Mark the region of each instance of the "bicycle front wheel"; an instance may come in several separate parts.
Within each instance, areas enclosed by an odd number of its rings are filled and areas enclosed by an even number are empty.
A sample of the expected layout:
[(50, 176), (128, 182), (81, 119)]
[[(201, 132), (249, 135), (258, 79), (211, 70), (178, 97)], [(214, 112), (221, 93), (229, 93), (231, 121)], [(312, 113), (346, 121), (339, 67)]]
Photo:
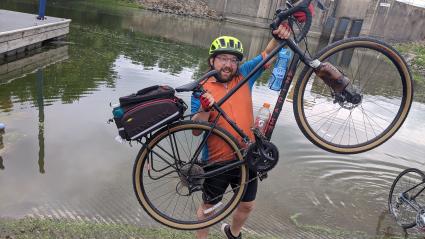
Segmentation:
[[(208, 227), (221, 221), (234, 210), (243, 196), (248, 178), (248, 171), (245, 164), (223, 170), (225, 166), (243, 159), (236, 140), (225, 131), (206, 123), (184, 121), (169, 126), (156, 133), (140, 151), (135, 163), (133, 173), (133, 181), (134, 189), (140, 204), (150, 216), (160, 223), (173, 228), (184, 230), (194, 230)], [(203, 143), (204, 141), (211, 142), (207, 139), (214, 139), (215, 144), (219, 145), (219, 151), (206, 153), (206, 147)], [(192, 177), (198, 175), (202, 175), (215, 170), (214, 176), (208, 176)], [(210, 146), (209, 150), (214, 151)]]
[[(424, 199), (421, 195), (416, 196), (424, 187), (425, 176), (423, 172), (418, 169), (414, 168), (409, 168), (400, 173), (392, 184), (389, 196), (388, 205), (390, 213), (394, 216), (396, 221), (399, 225), (405, 229), (411, 228), (416, 226), (416, 218), (418, 211), (414, 207), (420, 209)], [(418, 201), (422, 200), (422, 202)], [(403, 197), (404, 199), (400, 198)]]
[(390, 138), (400, 127), (406, 118), (412, 102), (413, 94), (413, 84), (409, 68), (399, 53), (390, 46), (377, 40), (370, 38), (359, 37), (338, 41), (319, 52), (316, 58), (323, 62), (330, 62), (349, 78), (352, 86), (361, 96), (361, 101), (355, 104), (345, 101), (337, 100), (335, 92), (320, 79), (310, 67), (306, 66), (302, 72), (296, 84), (294, 91), (294, 113), (298, 126), (307, 138), (316, 145), (330, 152), (346, 154), (363, 152), (375, 148)]

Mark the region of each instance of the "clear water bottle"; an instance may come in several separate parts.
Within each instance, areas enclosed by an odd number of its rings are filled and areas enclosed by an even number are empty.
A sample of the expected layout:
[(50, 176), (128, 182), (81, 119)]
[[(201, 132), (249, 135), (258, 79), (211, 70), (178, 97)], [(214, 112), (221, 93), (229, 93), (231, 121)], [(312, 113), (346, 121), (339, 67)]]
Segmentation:
[(263, 107), (260, 108), (255, 118), (254, 124), (255, 128), (259, 129), (261, 133), (262, 131), (263, 135), (267, 129), (268, 124), (271, 114), (270, 109), (270, 105), (269, 103), (265, 103), (264, 102)]
[(278, 53), (278, 57), (271, 75), (268, 82), (268, 87), (273, 90), (278, 91), (280, 91), (282, 87), (283, 78), (284, 78), (287, 68), (287, 66), (292, 56), (292, 52), (286, 48), (282, 48)]

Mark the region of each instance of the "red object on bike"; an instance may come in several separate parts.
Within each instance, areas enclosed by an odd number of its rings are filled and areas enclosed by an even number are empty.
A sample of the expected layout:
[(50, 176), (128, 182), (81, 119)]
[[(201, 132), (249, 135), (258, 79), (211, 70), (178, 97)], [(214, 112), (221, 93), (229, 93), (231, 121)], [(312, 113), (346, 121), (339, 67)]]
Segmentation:
[(211, 102), (205, 97), (202, 94), (200, 97), (200, 100), (202, 108), (204, 111), (208, 111), (210, 107), (211, 106), (209, 106)]
[[(306, 21), (306, 14), (303, 12), (296, 12), (292, 15), (297, 19), (298, 22), (302, 23)], [(311, 13), (312, 17), (314, 16), (314, 7), (311, 3), (308, 7)]]
[(288, 22), (284, 22), (280, 25), (283, 25), (286, 29), (290, 30), (291, 29)]

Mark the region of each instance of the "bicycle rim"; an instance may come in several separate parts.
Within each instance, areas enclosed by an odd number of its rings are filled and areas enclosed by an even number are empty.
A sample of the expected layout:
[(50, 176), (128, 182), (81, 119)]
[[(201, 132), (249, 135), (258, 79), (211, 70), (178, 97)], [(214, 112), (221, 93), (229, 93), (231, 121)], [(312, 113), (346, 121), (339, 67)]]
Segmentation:
[[(135, 192), (140, 203), (147, 213), (157, 221), (169, 227), (185, 230), (194, 230), (208, 227), (221, 221), (234, 210), (244, 193), (248, 173), (245, 165), (240, 166), (236, 169), (220, 173), (217, 177), (222, 176), (231, 177), (235, 184), (232, 188), (229, 184), (224, 191), (213, 198), (214, 202), (212, 209), (200, 209), (207, 191), (216, 186), (210, 183), (210, 178), (194, 179), (190, 180), (185, 176), (198, 174), (218, 168), (226, 162), (243, 159), (236, 142), (231, 136), (217, 128), (213, 129), (207, 124), (194, 123), (190, 121), (175, 124), (155, 134), (146, 147), (142, 148), (135, 163), (133, 174), (133, 181)], [(193, 161), (193, 156), (208, 132), (212, 132), (209, 137), (219, 138), (223, 143), (222, 147), (227, 148), (226, 155), (219, 156), (226, 159), (223, 164), (204, 160), (202, 151)], [(196, 130), (201, 134), (195, 137), (192, 130)], [(197, 187), (194, 192), (188, 193), (192, 186)]]
[(390, 138), (400, 127), (407, 116), (412, 102), (413, 92), (412, 80), (408, 67), (400, 55), (391, 47), (374, 39), (364, 38), (353, 38), (334, 43), (319, 53), (317, 59), (330, 62), (346, 75), (350, 79), (353, 86), (363, 97), (359, 104), (341, 103), (335, 101), (334, 93), (308, 66), (304, 69), (295, 87), (294, 98), (294, 111), (297, 122), (304, 135), (316, 145), (326, 150), (337, 153), (358, 153), (366, 151), (378, 146)]
[[(425, 185), (422, 185), (415, 188), (415, 186), (419, 184), (425, 180), (425, 175), (419, 170), (414, 168), (410, 168), (405, 170), (399, 174), (393, 183), (390, 191), (388, 203), (389, 211), (394, 217), (396, 221), (399, 225), (405, 229), (411, 228), (416, 225), (416, 220), (417, 212), (412, 206), (400, 199), (401, 196), (404, 192), (404, 197), (407, 198), (411, 197), (417, 194)], [(420, 195), (410, 202), (416, 205), (424, 205), (424, 196)]]

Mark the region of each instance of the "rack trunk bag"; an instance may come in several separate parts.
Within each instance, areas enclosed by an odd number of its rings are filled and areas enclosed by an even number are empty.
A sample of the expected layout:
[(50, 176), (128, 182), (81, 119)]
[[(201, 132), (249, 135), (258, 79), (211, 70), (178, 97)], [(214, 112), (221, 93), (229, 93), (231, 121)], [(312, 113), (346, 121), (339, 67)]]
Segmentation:
[(175, 90), (169, 86), (160, 86), (156, 85), (138, 91), (137, 93), (122, 97), (119, 98), (120, 106), (113, 109), (114, 119), (120, 136), (128, 141), (132, 140), (136, 140), (161, 127), (182, 117), (187, 107), (183, 100), (175, 96)]

